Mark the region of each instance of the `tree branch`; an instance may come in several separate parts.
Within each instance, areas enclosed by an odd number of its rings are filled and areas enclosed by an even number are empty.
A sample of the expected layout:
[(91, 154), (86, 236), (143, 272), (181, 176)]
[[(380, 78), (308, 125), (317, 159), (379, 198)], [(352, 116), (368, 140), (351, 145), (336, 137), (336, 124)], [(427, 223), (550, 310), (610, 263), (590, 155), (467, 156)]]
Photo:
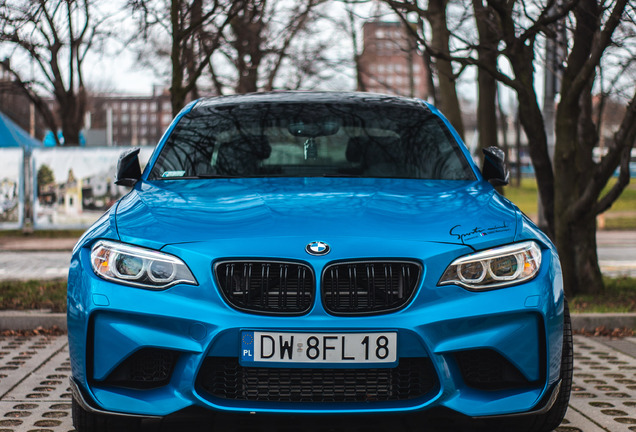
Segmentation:
[[(595, 172), (589, 174), (599, 181), (590, 182), (571, 211), (572, 216), (580, 214), (589, 210), (589, 203), (594, 203), (593, 212), (599, 214), (607, 210), (618, 197), (629, 181), (629, 162), (631, 150), (636, 142), (636, 92), (635, 92), (619, 128), (614, 137), (614, 141), (609, 148), (608, 152), (597, 166)], [(621, 163), (621, 170), (619, 174), (619, 180), (613, 187), (610, 192), (597, 202), (597, 198), (605, 185), (616, 169)]]
[(572, 81), (566, 97), (576, 97), (583, 89), (598, 65), (603, 54), (612, 41), (612, 35), (619, 24), (624, 11), (627, 4), (628, 0), (617, 0), (611, 14), (600, 33), (593, 41), (592, 50), (589, 56), (581, 68), (577, 68), (576, 75)]
[(309, 0), (304, 4), (306, 9), (294, 17), (291, 18), (284, 39), (282, 46), (277, 51), (277, 55), (273, 66), (268, 75), (266, 90), (270, 92), (273, 88), (273, 83), (277, 75), (283, 61), (286, 56), (291, 43), (296, 36), (304, 27), (310, 15), (311, 10), (323, 0)]

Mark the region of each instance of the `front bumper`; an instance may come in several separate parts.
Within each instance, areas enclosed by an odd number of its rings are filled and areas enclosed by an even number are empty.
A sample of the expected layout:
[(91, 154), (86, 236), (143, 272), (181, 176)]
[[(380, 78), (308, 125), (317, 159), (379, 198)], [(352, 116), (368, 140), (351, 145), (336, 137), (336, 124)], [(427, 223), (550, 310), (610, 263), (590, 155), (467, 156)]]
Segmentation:
[[(247, 314), (228, 307), (215, 289), (202, 290), (203, 286), (214, 287), (214, 281), (199, 278), (200, 286), (177, 285), (166, 291), (156, 292), (126, 287), (101, 280), (83, 265), (88, 249), (80, 249), (73, 259), (69, 279), (69, 301), (68, 314), (69, 342), (74, 381), (92, 408), (100, 411), (147, 416), (164, 416), (192, 406), (231, 412), (316, 413), (406, 412), (442, 407), (473, 417), (496, 416), (524, 413), (545, 409), (558, 387), (562, 340), (563, 300), (559, 281), (546, 264), (536, 279), (522, 285), (488, 292), (474, 293), (455, 286), (435, 287), (424, 277), (417, 295), (405, 309), (385, 315), (337, 317), (327, 314), (318, 301), (309, 313), (301, 317), (281, 317)], [(195, 383), (207, 358), (239, 358), (241, 331), (255, 329), (266, 331), (351, 332), (396, 331), (398, 335), (398, 358), (425, 358), (431, 361), (436, 382), (433, 389), (420, 397), (398, 400), (354, 402), (302, 402), (223, 399), (206, 393)], [(157, 388), (135, 388), (115, 385), (109, 380), (121, 365), (135, 353), (145, 349), (158, 349), (177, 353), (168, 380)], [(505, 388), (480, 388), (467, 384), (466, 374), (458, 360), (458, 353), (477, 353), (485, 350), (496, 353), (507, 360), (526, 379), (526, 384)]]

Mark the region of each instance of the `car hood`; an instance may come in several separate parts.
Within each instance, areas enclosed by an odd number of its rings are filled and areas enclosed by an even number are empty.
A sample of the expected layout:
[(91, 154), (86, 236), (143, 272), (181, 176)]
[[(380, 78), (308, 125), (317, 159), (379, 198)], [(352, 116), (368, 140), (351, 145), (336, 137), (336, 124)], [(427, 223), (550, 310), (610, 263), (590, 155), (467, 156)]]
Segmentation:
[(476, 249), (513, 241), (521, 218), (517, 208), (499, 195), (486, 181), (439, 181), (392, 179), (330, 178), (251, 178), (247, 179), (169, 180), (141, 182), (118, 203), (116, 218), (117, 231), (122, 241), (157, 248), (170, 244), (228, 239), (245, 239), (299, 237), (307, 242), (316, 240), (327, 241), (335, 237), (361, 238), (374, 242), (386, 239), (458, 244), (470, 246)]

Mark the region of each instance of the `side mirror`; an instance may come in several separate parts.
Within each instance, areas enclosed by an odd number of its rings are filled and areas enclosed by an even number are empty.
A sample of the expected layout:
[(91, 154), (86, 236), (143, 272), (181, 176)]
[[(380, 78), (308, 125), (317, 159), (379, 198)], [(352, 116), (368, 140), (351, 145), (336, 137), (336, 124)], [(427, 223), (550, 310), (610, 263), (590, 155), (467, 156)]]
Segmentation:
[(138, 155), (141, 149), (137, 148), (124, 151), (119, 157), (115, 182), (116, 185), (132, 187), (141, 177), (141, 170)]
[(509, 184), (509, 173), (505, 161), (505, 153), (497, 147), (493, 146), (482, 149), (485, 156), (482, 169), (482, 173), (485, 179), (490, 182), (494, 186), (503, 186)]

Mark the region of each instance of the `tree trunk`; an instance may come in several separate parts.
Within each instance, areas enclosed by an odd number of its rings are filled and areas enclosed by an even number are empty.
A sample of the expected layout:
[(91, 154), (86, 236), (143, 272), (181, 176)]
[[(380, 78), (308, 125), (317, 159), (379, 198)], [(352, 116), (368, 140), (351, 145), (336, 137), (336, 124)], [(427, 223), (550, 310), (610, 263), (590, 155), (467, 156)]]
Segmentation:
[[(61, 90), (56, 92), (56, 97), (58, 101), (59, 110), (59, 116), (61, 123), (62, 134), (64, 138), (64, 147), (80, 146), (80, 132), (83, 126), (83, 116), (84, 110), (81, 108), (83, 104), (81, 99), (83, 96), (81, 91), (76, 93), (72, 91)], [(59, 92), (65, 93), (60, 97)]]
[(434, 82), (434, 76), (436, 72), (430, 54), (427, 50), (424, 50), (423, 55), (425, 70), (426, 78), (427, 97), (435, 106), (439, 106), (438, 100), (439, 100), (437, 93), (438, 93), (437, 89)]
[(263, 34), (266, 29), (266, 24), (264, 20), (264, 15), (267, 7), (266, 2), (253, 1), (248, 3), (244, 9), (231, 21), (230, 25), (235, 38), (233, 45), (236, 50), (235, 65), (237, 71), (238, 77), (235, 88), (235, 93), (239, 94), (246, 93), (250, 93), (258, 91), (259, 68), (265, 54), (263, 41), (264, 37)]
[(564, 285), (566, 296), (571, 296), (575, 294), (597, 294), (603, 291), (603, 281), (598, 262), (596, 238), (596, 221), (595, 214), (591, 213), (572, 221), (568, 219), (567, 214), (556, 211), (556, 230), (557, 234), (556, 243), (562, 268)]
[(497, 84), (491, 75), (481, 69), (478, 73), (478, 89), (479, 93), (477, 119), (478, 123), (479, 143), (480, 150), (489, 146), (498, 146), (496, 100)]
[(182, 39), (180, 13), (181, 2), (177, 0), (171, 0), (170, 27), (172, 32), (171, 37), (171, 66), (172, 68), (170, 94), (171, 94), (172, 116), (176, 116), (185, 104), (186, 95), (183, 86), (184, 75), (181, 63), (181, 45)]
[[(594, 126), (587, 114), (591, 115), (591, 93), (584, 92), (577, 101), (567, 98), (559, 105), (556, 120), (555, 177), (555, 195), (554, 206), (556, 243), (562, 266), (566, 295), (584, 294), (597, 294), (603, 291), (603, 283), (596, 250), (596, 215), (593, 205), (587, 206), (586, 212), (578, 213), (573, 211), (589, 183), (596, 181), (590, 174), (594, 169), (593, 159), (584, 155), (592, 151), (595, 133)], [(591, 80), (589, 90), (591, 91)]]
[(538, 106), (536, 95), (533, 86), (517, 92), (519, 103), (519, 119), (530, 144), (528, 148), (534, 167), (539, 194), (543, 207), (544, 219), (547, 225), (538, 227), (547, 234), (550, 238), (555, 239), (555, 214), (554, 205), (555, 201), (554, 190), (555, 179), (547, 148), (547, 139), (543, 125), (543, 121), (542, 114)]
[(252, 93), (258, 91), (258, 71), (256, 67), (245, 65), (241, 73), (240, 72), (238, 83), (236, 89), (236, 94)]
[(443, 55), (436, 58), (436, 63), (438, 75), (439, 91), (439, 108), (445, 115), (461, 137), (464, 138), (464, 129), (458, 97), (456, 89), (456, 81), (451, 62), (443, 59), (450, 58), (449, 41), (449, 31), (446, 25), (447, 21), (446, 14), (446, 10), (447, 0), (431, 0), (429, 3), (428, 13), (427, 17), (432, 29), (432, 37), (431, 46), (436, 53), (440, 53)]
[(582, 0), (576, 7), (577, 27), (574, 33), (574, 42), (562, 83), (561, 98), (556, 115), (556, 140), (554, 160), (555, 168), (555, 215), (559, 220), (555, 227), (557, 239), (557, 245), (563, 267), (564, 281), (566, 292), (571, 295), (580, 293), (599, 294), (603, 289), (603, 283), (597, 257), (596, 246), (596, 196), (592, 197), (581, 206), (585, 190), (596, 182), (605, 183), (605, 179), (595, 178), (595, 164), (592, 157), (594, 147), (598, 144), (598, 136), (592, 114), (592, 91), (595, 73), (591, 73), (583, 87), (573, 86), (574, 81), (582, 78), (578, 75), (586, 62), (592, 49), (594, 36), (598, 31), (598, 18), (600, 11), (595, 0)]
[[(480, 150), (489, 146), (498, 146), (497, 113), (496, 105), (497, 99), (497, 83), (494, 77), (481, 67), (478, 71), (478, 90), (479, 94), (478, 99), (477, 124), (479, 136), (479, 146)], [(493, 69), (497, 69), (497, 62), (498, 56), (497, 47), (498, 39), (496, 34), (492, 30), (489, 25), (490, 20), (487, 16), (489, 12), (480, 0), (473, 0), (473, 4), (479, 37), (479, 43), (478, 52), (479, 62)]]
[[(193, 83), (191, 90), (189, 93), (189, 100), (194, 100), (199, 99), (199, 92), (197, 84), (196, 86), (198, 64), (197, 57), (201, 57), (201, 52), (199, 52), (197, 47), (198, 41), (202, 39), (202, 29), (199, 25), (193, 32), (186, 45), (185, 49), (187, 76), (188, 83)], [(193, 26), (193, 23), (203, 22), (203, 4), (202, 0), (194, 0), (191, 5), (190, 18), (190, 26)]]
[(552, 239), (555, 239), (554, 198), (554, 173), (547, 146), (547, 140), (542, 113), (538, 104), (538, 99), (534, 87), (533, 48), (517, 41), (515, 45), (508, 48), (508, 56), (514, 71), (518, 85), (515, 89), (518, 98), (519, 108), (519, 120), (528, 139), (529, 144), (528, 149), (533, 163), (539, 194), (543, 208), (543, 219), (547, 224), (538, 227)]
[(64, 147), (75, 146), (80, 146), (80, 135), (81, 125), (76, 122), (74, 118), (70, 118), (64, 119), (63, 117), (62, 124), (62, 133), (64, 137)]
[(172, 114), (174, 118), (186, 104), (186, 93), (183, 88), (180, 82), (173, 77), (172, 81), (172, 85), (170, 88), (171, 101), (172, 109)]

